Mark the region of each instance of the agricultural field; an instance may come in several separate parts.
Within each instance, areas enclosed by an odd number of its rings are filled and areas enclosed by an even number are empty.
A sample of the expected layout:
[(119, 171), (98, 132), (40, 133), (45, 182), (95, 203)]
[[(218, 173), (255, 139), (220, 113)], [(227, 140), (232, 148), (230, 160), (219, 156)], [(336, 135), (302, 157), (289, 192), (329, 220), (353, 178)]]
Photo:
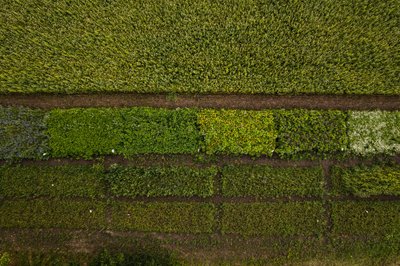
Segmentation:
[(253, 0), (189, 1), (179, 0), (157, 1), (86, 0), (80, 1), (0, 0), (0, 266), (29, 265), (400, 265), (400, 57), (399, 30), (400, 6), (397, 1), (351, 1), (347, 0), (275, 1)]

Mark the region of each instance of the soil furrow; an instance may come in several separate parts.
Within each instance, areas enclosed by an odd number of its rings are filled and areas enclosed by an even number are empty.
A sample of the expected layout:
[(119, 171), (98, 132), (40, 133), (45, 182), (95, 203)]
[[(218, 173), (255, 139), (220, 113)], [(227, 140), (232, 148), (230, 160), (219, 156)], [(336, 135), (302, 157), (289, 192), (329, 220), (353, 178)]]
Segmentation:
[[(272, 158), (264, 156), (256, 158), (249, 156), (219, 155), (199, 160), (197, 155), (176, 155), (168, 154), (164, 155), (150, 154), (145, 155), (138, 155), (127, 158), (120, 156), (110, 156), (98, 157), (88, 160), (84, 159), (62, 158), (53, 158), (45, 160), (21, 159), (14, 161), (0, 160), (0, 165), (20, 165), (29, 166), (34, 165), (43, 166), (76, 165), (81, 165), (104, 164), (106, 168), (113, 164), (128, 166), (146, 167), (161, 166), (178, 166), (201, 167), (217, 166), (222, 167), (226, 165), (263, 165), (277, 167), (314, 167), (320, 165), (321, 160), (291, 160)], [(377, 162), (383, 162), (390, 161), (400, 165), (400, 155), (390, 156), (379, 156), (372, 159), (359, 157), (340, 160), (328, 159), (323, 161), (330, 165), (337, 165), (347, 167), (351, 167), (360, 164), (367, 165), (371, 165)]]
[(177, 202), (186, 203), (210, 203), (214, 204), (231, 203), (264, 203), (287, 202), (299, 202), (322, 201), (400, 201), (400, 196), (390, 195), (384, 195), (372, 196), (363, 198), (352, 195), (332, 196), (293, 196), (271, 197), (245, 196), (221, 196), (217, 195), (208, 197), (194, 196), (135, 196), (131, 197), (125, 196), (100, 197), (92, 198), (78, 196), (56, 197), (45, 196), (25, 197), (0, 197), (0, 201), (31, 200), (50, 200), (54, 199), (59, 200), (78, 201), (107, 201), (112, 200), (130, 203), (142, 202), (143, 203), (151, 203), (158, 202), (173, 203)]
[(382, 110), (400, 110), (400, 95), (393, 95), (389, 96), (383, 95), (290, 95), (265, 95), (255, 94), (251, 95), (233, 94), (219, 94), (203, 95), (181, 94), (148, 94), (126, 93), (109, 93), (95, 94), (75, 94), (71, 95), (53, 94), (0, 94), (0, 105), (9, 106), (22, 106), (45, 109), (83, 107), (128, 107), (141, 106), (171, 108), (185, 107), (214, 108), (249, 109), (255, 110), (283, 108), (288, 109), (294, 108), (315, 109), (363, 110), (381, 109)]

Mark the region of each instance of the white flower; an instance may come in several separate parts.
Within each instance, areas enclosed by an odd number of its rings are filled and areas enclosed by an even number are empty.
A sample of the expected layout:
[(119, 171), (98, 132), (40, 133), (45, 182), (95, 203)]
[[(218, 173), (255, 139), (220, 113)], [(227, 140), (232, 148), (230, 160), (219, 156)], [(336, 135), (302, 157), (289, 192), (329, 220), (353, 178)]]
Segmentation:
[(113, 149), (110, 151), (113, 153), (115, 153), (115, 150)]
[(366, 210), (366, 213), (368, 213), (368, 210)]
[(46, 156), (47, 154), (48, 153), (43, 153), (43, 156)]
[(92, 210), (89, 210), (90, 213), (92, 213)]
[(54, 184), (51, 184), (52, 187), (54, 187)]

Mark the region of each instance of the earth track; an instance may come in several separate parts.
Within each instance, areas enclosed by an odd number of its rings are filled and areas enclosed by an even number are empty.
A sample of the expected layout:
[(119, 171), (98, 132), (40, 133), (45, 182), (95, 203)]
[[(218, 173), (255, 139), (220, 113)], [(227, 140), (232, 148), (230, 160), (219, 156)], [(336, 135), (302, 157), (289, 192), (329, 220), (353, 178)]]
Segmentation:
[(87, 107), (126, 107), (143, 106), (152, 107), (175, 108), (191, 107), (206, 108), (247, 109), (255, 110), (268, 109), (277, 109), (281, 108), (290, 109), (294, 108), (315, 109), (360, 110), (372, 110), (376, 109), (385, 110), (400, 110), (400, 95), (293, 95), (267, 95), (255, 94), (251, 95), (237, 94), (203, 94), (199, 95), (189, 94), (149, 94), (127, 93), (109, 93), (77, 94), (68, 95), (56, 94), (17, 94), (0, 94), (0, 105), (7, 106), (22, 106), (45, 109), (62, 108)]

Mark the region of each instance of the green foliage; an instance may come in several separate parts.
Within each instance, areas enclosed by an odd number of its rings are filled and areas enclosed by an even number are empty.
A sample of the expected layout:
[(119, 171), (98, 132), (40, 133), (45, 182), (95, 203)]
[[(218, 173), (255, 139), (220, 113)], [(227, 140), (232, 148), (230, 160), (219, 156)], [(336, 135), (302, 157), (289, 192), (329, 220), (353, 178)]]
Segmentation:
[(275, 141), (277, 134), (274, 125), (272, 111), (226, 110), (220, 110), (206, 109), (199, 112), (198, 119), (201, 133), (205, 139), (204, 149), (207, 154), (220, 153), (246, 154), (253, 155), (272, 155), (275, 147)]
[(275, 122), (278, 133), (276, 148), (276, 152), (283, 157), (293, 157), (302, 156), (302, 154), (309, 154), (319, 156), (339, 151), (343, 151), (347, 149), (348, 142), (346, 130), (347, 130), (346, 124), (347, 114), (340, 111), (323, 111), (311, 110), (296, 109), (292, 110), (279, 110), (275, 111)]
[(37, 159), (46, 157), (48, 152), (47, 139), (46, 135), (43, 133), (46, 127), (43, 121), (45, 113), (39, 110), (31, 110), (26, 108), (2, 107), (0, 105), (0, 159), (27, 158), (33, 158)]
[(48, 1), (34, 0), (18, 1), (4, 0), (0, 26), (1, 39), (0, 52), (0, 92), (49, 92), (66, 93), (104, 91), (164, 92), (263, 93), (395, 94), (399, 92), (399, 72), (400, 62), (397, 25), (400, 8), (397, 0), (355, 1), (344, 0), (274, 1), (253, 0), (189, 1), (178, 0), (160, 1), (153, 0), (145, 1), (102, 0), (90, 1)]
[(335, 194), (351, 194), (362, 197), (366, 197), (378, 195), (400, 195), (400, 166), (385, 166), (375, 165), (373, 166), (361, 166), (349, 168), (345, 168), (334, 166), (332, 170), (333, 187)]
[(0, 266), (7, 266), (11, 264), (11, 259), (10, 255), (6, 252), (0, 255)]
[(107, 180), (111, 187), (112, 194), (118, 196), (202, 196), (204, 197), (212, 195), (214, 190), (213, 185), (213, 180), (217, 173), (217, 169), (214, 167), (203, 169), (199, 169), (187, 167), (157, 167), (145, 168), (131, 167), (113, 166), (107, 175)]
[(304, 236), (321, 235), (324, 230), (325, 224), (323, 207), (321, 202), (290, 202), (286, 203), (227, 203), (223, 204), (222, 233), (236, 233), (244, 235), (261, 235), (274, 237), (285, 236)]
[(0, 227), (7, 228), (48, 228), (83, 229), (100, 229), (105, 227), (105, 204), (101, 202), (95, 201), (51, 200), (15, 200), (13, 201), (4, 201), (0, 206)]
[(332, 203), (333, 234), (337, 236), (354, 236), (368, 238), (378, 238), (382, 239), (400, 236), (400, 202), (380, 202), (367, 201), (363, 202), (336, 202)]
[(302, 168), (298, 167), (294, 168), (290, 168), (263, 166), (228, 166), (223, 168), (222, 173), (222, 193), (227, 196), (257, 196), (261, 197), (298, 196), (321, 196), (323, 193), (323, 176), (321, 167), (307, 168)]
[(59, 109), (51, 110), (46, 121), (48, 129), (47, 133), (49, 136), (49, 144), (51, 148), (51, 153), (53, 157), (61, 157), (70, 156), (90, 158), (94, 155), (110, 154), (113, 150), (119, 154), (122, 141), (122, 132), (123, 122), (119, 109), (103, 108), (75, 108), (65, 110)]
[(114, 202), (112, 206), (112, 227), (116, 229), (155, 232), (178, 233), (211, 233), (213, 228), (214, 222), (215, 208), (212, 204), (202, 203), (164, 203), (160, 202), (156, 203), (144, 203), (140, 202), (136, 203), (118, 202)]
[(101, 181), (101, 177), (103, 173), (102, 167), (98, 165), (92, 166), (77, 166), (66, 165), (64, 166), (20, 166), (10, 167), (6, 166), (0, 167), (0, 196), (15, 197), (31, 197), (46, 196), (57, 197), (70, 196), (93, 197), (105, 196), (105, 188)]
[(400, 152), (400, 111), (395, 111), (391, 112), (387, 111), (351, 111), (350, 114), (348, 124), (348, 132), (351, 151), (356, 154), (364, 156), (378, 153), (392, 155)]
[(126, 155), (153, 153), (167, 154), (168, 153), (173, 154), (190, 153), (194, 153), (198, 152), (200, 138), (200, 134), (197, 128), (197, 111), (194, 109), (179, 109), (171, 110), (159, 108), (138, 108), (122, 109), (122, 114), (124, 122), (123, 135), (122, 133), (123, 147), (122, 152)]
[(147, 153), (193, 153), (198, 151), (200, 136), (196, 126), (196, 111), (192, 109), (184, 109), (172, 110), (140, 107), (138, 108), (122, 108), (118, 109), (106, 108), (79, 108), (63, 110), (58, 109), (51, 111), (49, 117), (46, 121), (48, 126), (48, 132), (50, 139), (50, 145), (53, 157), (74, 156), (90, 158), (94, 155), (119, 154), (129, 155)]

